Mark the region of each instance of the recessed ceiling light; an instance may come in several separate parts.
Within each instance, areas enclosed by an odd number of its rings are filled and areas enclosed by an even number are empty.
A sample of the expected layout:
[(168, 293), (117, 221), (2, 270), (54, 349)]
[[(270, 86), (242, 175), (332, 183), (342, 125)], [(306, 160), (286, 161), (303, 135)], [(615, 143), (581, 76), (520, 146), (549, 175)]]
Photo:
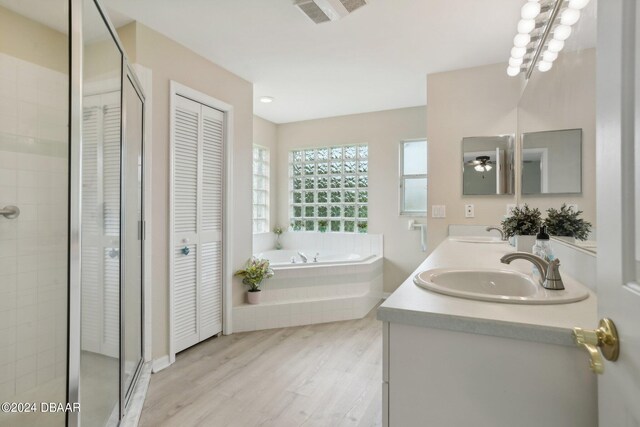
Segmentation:
[(260, 97), (260, 102), (265, 103), (272, 103), (274, 100), (274, 98), (269, 96), (264, 96)]

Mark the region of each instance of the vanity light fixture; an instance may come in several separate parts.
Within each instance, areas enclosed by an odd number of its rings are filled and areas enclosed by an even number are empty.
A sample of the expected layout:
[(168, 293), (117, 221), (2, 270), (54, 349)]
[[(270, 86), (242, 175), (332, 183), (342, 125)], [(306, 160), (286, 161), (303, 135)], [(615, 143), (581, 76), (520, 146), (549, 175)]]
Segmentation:
[(564, 48), (565, 42), (572, 34), (572, 26), (578, 22), (581, 16), (581, 11), (591, 0), (528, 0), (521, 9), (521, 19), (518, 23), (517, 28), (518, 33), (515, 37), (507, 71), (508, 75), (514, 77), (524, 72), (528, 80), (536, 66), (542, 73), (550, 70), (560, 51)]

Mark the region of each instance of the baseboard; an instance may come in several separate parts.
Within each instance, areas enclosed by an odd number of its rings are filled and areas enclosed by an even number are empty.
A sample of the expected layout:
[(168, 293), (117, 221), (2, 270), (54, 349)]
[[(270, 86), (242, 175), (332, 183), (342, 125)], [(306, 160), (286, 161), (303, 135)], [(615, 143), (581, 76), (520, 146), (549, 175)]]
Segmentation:
[(157, 373), (170, 366), (171, 364), (170, 360), (169, 355), (166, 355), (159, 358), (153, 360), (152, 365), (152, 371), (153, 373)]

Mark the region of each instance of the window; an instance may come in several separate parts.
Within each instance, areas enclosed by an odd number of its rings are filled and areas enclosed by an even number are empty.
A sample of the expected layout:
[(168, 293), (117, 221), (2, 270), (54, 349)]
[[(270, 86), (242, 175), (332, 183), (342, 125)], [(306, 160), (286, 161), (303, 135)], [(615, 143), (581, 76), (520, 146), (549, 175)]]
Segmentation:
[(291, 151), (289, 156), (290, 170), (290, 218), (291, 226), (294, 231), (367, 232), (368, 224), (368, 145), (350, 145), (317, 148)]
[(426, 216), (427, 210), (427, 140), (401, 141), (400, 148), (400, 214), (405, 215)]
[(264, 233), (269, 231), (269, 149), (254, 145), (253, 152), (253, 233)]

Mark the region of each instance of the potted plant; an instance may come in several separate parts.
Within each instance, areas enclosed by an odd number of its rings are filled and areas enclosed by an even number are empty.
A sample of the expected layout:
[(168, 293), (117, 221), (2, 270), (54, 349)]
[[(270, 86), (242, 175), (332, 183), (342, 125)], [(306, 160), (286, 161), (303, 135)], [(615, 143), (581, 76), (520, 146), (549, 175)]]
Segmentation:
[(327, 231), (328, 223), (328, 221), (326, 220), (319, 220), (318, 223), (318, 227), (319, 231), (323, 233)]
[(576, 239), (579, 240), (587, 240), (589, 234), (591, 230), (592, 224), (579, 217), (584, 211), (576, 210), (571, 206), (563, 204), (559, 210), (553, 208), (547, 209), (547, 217), (543, 223), (547, 228), (548, 234), (568, 240), (572, 242)]
[(511, 215), (506, 217), (501, 223), (502, 229), (506, 236), (510, 238), (510, 242), (520, 251), (531, 252), (537, 234), (542, 224), (541, 212), (536, 208), (530, 208), (526, 203), (521, 207), (512, 208)]
[(276, 234), (276, 238), (275, 247), (276, 250), (280, 250), (282, 249), (282, 245), (280, 241), (280, 237), (283, 232), (284, 231), (282, 227), (278, 226), (275, 226), (273, 230), (274, 234)]
[(258, 304), (260, 301), (260, 287), (263, 281), (274, 276), (274, 272), (270, 267), (269, 260), (252, 257), (246, 264), (244, 269), (236, 271), (234, 275), (242, 277), (242, 283), (249, 287), (247, 295), (248, 304)]

